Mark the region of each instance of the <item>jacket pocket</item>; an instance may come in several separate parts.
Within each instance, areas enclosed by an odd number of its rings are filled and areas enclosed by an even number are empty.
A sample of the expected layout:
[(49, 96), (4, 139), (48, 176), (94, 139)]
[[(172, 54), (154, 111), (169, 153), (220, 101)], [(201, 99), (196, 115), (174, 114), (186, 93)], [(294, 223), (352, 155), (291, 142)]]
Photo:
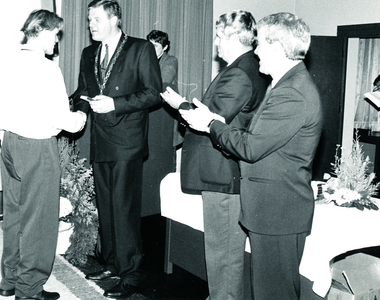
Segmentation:
[(200, 145), (200, 155), (199, 162), (200, 178), (202, 182), (211, 184), (228, 185), (232, 183), (233, 177), (229, 160), (220, 152), (215, 149), (214, 147), (206, 145)]

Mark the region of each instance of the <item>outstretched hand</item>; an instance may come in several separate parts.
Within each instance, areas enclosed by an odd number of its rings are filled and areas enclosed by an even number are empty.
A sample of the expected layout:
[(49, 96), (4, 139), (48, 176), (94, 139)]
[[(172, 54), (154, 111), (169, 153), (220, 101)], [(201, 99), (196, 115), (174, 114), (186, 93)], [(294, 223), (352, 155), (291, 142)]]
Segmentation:
[(171, 88), (169, 87), (167, 87), (165, 92), (161, 93), (160, 94), (164, 101), (168, 103), (169, 105), (175, 109), (178, 109), (180, 105), (184, 102), (188, 102), (187, 101), (186, 99), (182, 97)]

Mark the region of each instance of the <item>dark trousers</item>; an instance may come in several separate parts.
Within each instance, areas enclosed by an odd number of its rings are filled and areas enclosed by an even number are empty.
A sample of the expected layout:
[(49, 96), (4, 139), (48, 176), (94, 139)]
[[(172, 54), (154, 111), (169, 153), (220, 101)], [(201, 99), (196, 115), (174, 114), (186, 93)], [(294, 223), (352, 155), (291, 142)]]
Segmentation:
[(209, 291), (209, 300), (244, 300), (244, 261), (245, 243), (248, 236), (243, 230), (239, 223), (239, 217), (241, 208), (240, 201), (240, 195), (236, 195), (212, 192), (202, 192), (204, 223), (204, 229), (205, 251), (207, 275)]
[(16, 296), (31, 296), (41, 291), (51, 272), (55, 256), (58, 233), (60, 175), (59, 155), (56, 138), (44, 139), (30, 139), (6, 132), (2, 146), (2, 164), (1, 168), (3, 184), (4, 208), (3, 235), (4, 233), (2, 265), (1, 271), (2, 279), (0, 286), (4, 290), (16, 288)]
[(307, 233), (274, 236), (272, 235), (263, 235), (249, 232), (250, 243), (251, 247), (251, 257), (252, 287), (255, 300), (296, 300), (300, 299), (300, 279), (299, 268), (304, 248)]
[(94, 163), (94, 176), (100, 227), (101, 247), (101, 254), (106, 263), (106, 269), (119, 274), (123, 282), (136, 286), (140, 286), (142, 274), (139, 269), (142, 261), (141, 220), (142, 176), (142, 159), (136, 159), (138, 160), (110, 162)]

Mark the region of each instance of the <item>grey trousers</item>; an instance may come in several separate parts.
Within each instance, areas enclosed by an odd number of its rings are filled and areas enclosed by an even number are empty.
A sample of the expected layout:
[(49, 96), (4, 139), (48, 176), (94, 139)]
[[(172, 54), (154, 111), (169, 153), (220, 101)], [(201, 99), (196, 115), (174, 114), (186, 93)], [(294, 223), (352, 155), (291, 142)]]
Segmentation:
[(243, 300), (244, 286), (244, 259), (245, 243), (247, 236), (239, 224), (239, 217), (241, 208), (239, 195), (211, 192), (202, 192), (204, 221), (204, 227), (205, 249), (207, 276), (210, 300)]
[(299, 272), (299, 268), (305, 244), (305, 241), (308, 234), (307, 232), (295, 234), (281, 235), (263, 235), (249, 232), (250, 243), (251, 247), (251, 265), (253, 294), (255, 300), (295, 300), (300, 299), (300, 286), (301, 278)]
[(2, 280), (0, 284), (0, 288), (7, 290), (16, 288), (16, 296), (31, 296), (40, 292), (50, 275), (54, 262), (58, 233), (60, 173), (59, 156), (56, 137), (38, 140), (25, 138), (6, 131), (2, 145), (2, 165), (1, 169), (3, 182), (4, 210), (3, 232), (4, 236), (1, 269)]

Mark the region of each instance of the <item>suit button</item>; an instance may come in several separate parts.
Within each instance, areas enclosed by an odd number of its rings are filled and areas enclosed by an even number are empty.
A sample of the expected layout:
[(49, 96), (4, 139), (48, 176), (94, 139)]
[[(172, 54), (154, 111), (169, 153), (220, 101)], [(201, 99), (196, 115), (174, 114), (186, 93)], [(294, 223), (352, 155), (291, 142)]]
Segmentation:
[(119, 86), (116, 86), (115, 89), (118, 90), (119, 90)]

